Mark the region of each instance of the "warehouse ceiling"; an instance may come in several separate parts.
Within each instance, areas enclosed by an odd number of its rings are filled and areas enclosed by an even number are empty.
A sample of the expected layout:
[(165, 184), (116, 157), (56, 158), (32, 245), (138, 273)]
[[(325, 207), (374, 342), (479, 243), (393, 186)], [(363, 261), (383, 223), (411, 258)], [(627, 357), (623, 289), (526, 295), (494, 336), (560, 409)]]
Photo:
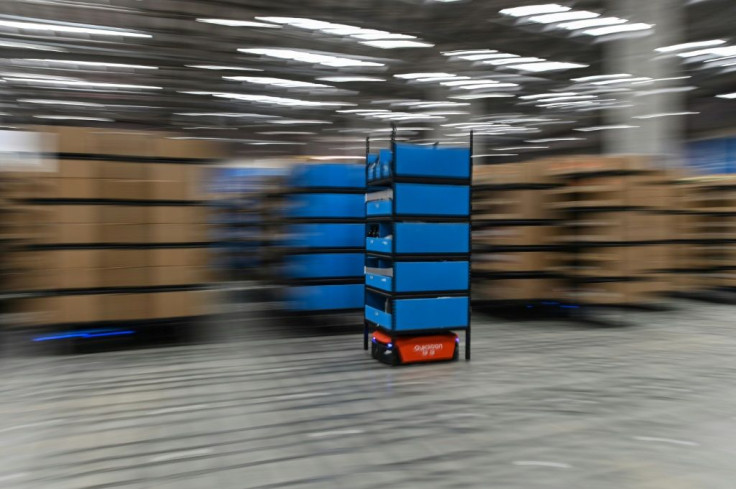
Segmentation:
[[(621, 105), (614, 93), (637, 82), (595, 77), (606, 74), (602, 60), (607, 43), (624, 36), (648, 35), (652, 27), (632, 19), (619, 19), (605, 9), (605, 2), (592, 0), (546, 4), (508, 0), (275, 0), (3, 0), (0, 4), (0, 113), (5, 127), (27, 124), (57, 124), (175, 130), (191, 138), (212, 138), (232, 143), (242, 154), (302, 154), (343, 155), (361, 154), (365, 135), (385, 139), (391, 122), (398, 124), (400, 137), (415, 141), (461, 142), (473, 128), (497, 154), (594, 147), (600, 134), (573, 130), (601, 124), (603, 112)], [(690, 114), (687, 122), (693, 132), (727, 126), (736, 122), (728, 101), (714, 96), (735, 91), (736, 59), (731, 36), (736, 7), (730, 0), (694, 0), (686, 8), (686, 41), (718, 40), (722, 42), (689, 49), (722, 49), (682, 60)]]

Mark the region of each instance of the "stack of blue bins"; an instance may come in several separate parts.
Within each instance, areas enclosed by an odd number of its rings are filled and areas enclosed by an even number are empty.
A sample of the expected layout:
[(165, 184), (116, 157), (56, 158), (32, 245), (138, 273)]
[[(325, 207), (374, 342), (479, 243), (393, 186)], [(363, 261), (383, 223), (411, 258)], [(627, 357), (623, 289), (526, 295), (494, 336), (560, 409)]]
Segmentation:
[(471, 185), (472, 167), (470, 150), (465, 148), (448, 148), (392, 143), (390, 150), (381, 150), (378, 155), (368, 155), (366, 165), (367, 180), (366, 207), (365, 329), (364, 346), (367, 350), (370, 331), (380, 330), (395, 338), (402, 335), (420, 336), (462, 330), (466, 332), (465, 357), (470, 358), (470, 319)]
[(327, 312), (362, 309), (364, 301), (365, 189), (366, 180), (364, 166), (359, 164), (332, 163), (328, 164), (303, 164), (294, 166), (289, 177), (284, 245), (288, 252), (284, 258), (284, 273), (287, 287), (285, 291), (286, 307), (293, 311)]

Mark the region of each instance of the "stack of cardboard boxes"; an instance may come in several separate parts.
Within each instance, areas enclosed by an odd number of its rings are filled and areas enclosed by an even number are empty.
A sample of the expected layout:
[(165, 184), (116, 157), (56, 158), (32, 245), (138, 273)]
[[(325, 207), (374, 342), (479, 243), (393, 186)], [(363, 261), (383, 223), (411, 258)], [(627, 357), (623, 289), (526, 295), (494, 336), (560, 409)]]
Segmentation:
[(678, 174), (657, 169), (653, 162), (645, 158), (623, 157), (576, 156), (547, 158), (520, 163), (476, 167), (474, 182), (474, 248), (473, 267), (477, 299), (534, 301), (553, 300), (570, 303), (626, 305), (652, 303), (664, 294), (678, 289), (679, 276), (675, 273), (681, 266), (688, 249), (677, 231), (679, 215), (675, 180)]
[(557, 226), (558, 213), (551, 205), (549, 190), (555, 187), (550, 178), (542, 172), (543, 167), (532, 161), (528, 162), (479, 166), (474, 167), (473, 188), (473, 259), (474, 295), (476, 300), (505, 301), (532, 301), (553, 299), (551, 293), (561, 285), (555, 271), (558, 267), (559, 254), (554, 242)]
[(23, 222), (34, 231), (31, 239), (12, 249), (8, 255), (19, 271), (5, 290), (36, 292), (35, 296), (20, 300), (15, 304), (31, 324), (45, 325), (91, 323), (198, 316), (206, 313), (206, 292), (201, 287), (210, 281), (207, 265), (209, 235), (207, 209), (204, 202), (204, 161), (221, 157), (220, 149), (200, 141), (169, 139), (165, 135), (103, 131), (86, 128), (39, 128), (56, 134), (58, 154), (55, 171), (12, 175), (16, 184), (11, 195), (11, 207), (30, 210), (34, 217)]
[(711, 175), (706, 177), (698, 177), (679, 179), (679, 186), (684, 210), (679, 227), (683, 235), (690, 245), (685, 259), (688, 267), (687, 274), (683, 278), (686, 286), (690, 290), (736, 287), (736, 227), (736, 175)]
[(674, 219), (670, 212), (675, 205), (673, 180), (668, 173), (654, 169), (654, 165), (646, 159), (633, 157), (574, 157), (551, 159), (545, 162), (546, 172), (565, 185), (550, 191), (553, 195), (552, 207), (563, 212), (564, 218), (557, 241), (566, 249), (562, 269), (568, 279), (559, 296), (564, 301), (591, 304), (610, 304), (633, 305), (655, 302), (664, 293), (673, 291), (669, 273), (675, 266)]

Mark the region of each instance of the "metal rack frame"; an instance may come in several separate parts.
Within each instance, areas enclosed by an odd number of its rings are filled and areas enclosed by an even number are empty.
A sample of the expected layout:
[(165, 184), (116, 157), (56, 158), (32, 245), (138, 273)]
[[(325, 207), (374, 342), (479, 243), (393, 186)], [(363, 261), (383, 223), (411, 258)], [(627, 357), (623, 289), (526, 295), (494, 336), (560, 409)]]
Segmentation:
[[(366, 285), (365, 290), (366, 303), (368, 293), (380, 294), (392, 299), (432, 298), (441, 296), (450, 297), (468, 297), (468, 320), (466, 326), (456, 327), (422, 329), (403, 331), (396, 331), (396, 314), (392, 314), (392, 327), (388, 329), (369, 320), (364, 316), (363, 348), (367, 351), (369, 347), (369, 338), (372, 331), (381, 330), (388, 334), (395, 345), (398, 336), (417, 336), (452, 331), (465, 331), (465, 360), (471, 360), (471, 334), (472, 312), (471, 300), (472, 280), (472, 202), (473, 196), (472, 177), (474, 136), (472, 130), (469, 135), (469, 178), (415, 177), (406, 177), (396, 176), (396, 125), (392, 124), (390, 146), (392, 154), (390, 163), (391, 169), (390, 177), (372, 180), (368, 179), (368, 158), (370, 154), (370, 137), (366, 137), (366, 192), (372, 187), (390, 187), (394, 192), (394, 196), (391, 200), (391, 216), (372, 217), (366, 216), (366, 235), (370, 222), (389, 222), (393, 224), (397, 222), (421, 220), (425, 222), (460, 223), (468, 223), (468, 253), (433, 253), (397, 254), (395, 234), (391, 244), (391, 253), (382, 253), (365, 250), (366, 257), (370, 256), (381, 259), (395, 261), (422, 261), (442, 258), (443, 261), (468, 261), (468, 287), (464, 290), (412, 292), (396, 292), (396, 282), (392, 280), (391, 291), (377, 289)], [(462, 217), (448, 216), (406, 215), (396, 216), (395, 183), (414, 183), (456, 185), (466, 185), (468, 189), (468, 215)]]

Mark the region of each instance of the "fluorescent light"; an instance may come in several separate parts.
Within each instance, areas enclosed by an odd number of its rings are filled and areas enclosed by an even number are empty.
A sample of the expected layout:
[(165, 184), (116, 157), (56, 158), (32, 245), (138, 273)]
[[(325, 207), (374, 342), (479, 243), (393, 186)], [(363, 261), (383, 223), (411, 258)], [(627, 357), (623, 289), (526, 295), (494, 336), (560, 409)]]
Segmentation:
[(585, 140), (585, 138), (577, 137), (562, 137), (560, 138), (552, 138), (534, 139), (526, 140), (527, 143), (543, 143), (563, 141), (572, 141)]
[(313, 52), (276, 48), (262, 48), (246, 49), (240, 48), (239, 52), (254, 54), (281, 59), (285, 59), (290, 60), (333, 67), (375, 67), (386, 66), (382, 63), (374, 62), (369, 62), (351, 58), (330, 55), (311, 53)]
[(528, 20), (532, 22), (544, 24), (548, 24), (567, 21), (596, 18), (600, 16), (600, 14), (593, 12), (581, 10), (574, 10), (558, 13), (553, 13), (531, 17)]
[(366, 82), (383, 82), (387, 80), (379, 77), (363, 76), (330, 76), (326, 77), (316, 78), (321, 81), (326, 81), (336, 83)]
[(520, 96), (519, 98), (523, 100), (532, 100), (551, 97), (552, 96), (573, 96), (579, 94), (576, 92), (549, 92), (551, 93), (546, 93)]
[(97, 82), (91, 82), (79, 80), (58, 80), (35, 78), (3, 78), (6, 80), (12, 82), (21, 82), (47, 84), (62, 85), (72, 87), (105, 88), (138, 89), (160, 90), (164, 87), (142, 85), (130, 84), (107, 83)]
[(684, 58), (688, 58), (703, 55), (719, 56), (723, 57), (736, 55), (736, 46), (727, 46), (725, 47), (721, 47), (678, 53), (677, 55)]
[(191, 68), (211, 70), (215, 70), (226, 71), (230, 70), (233, 71), (253, 71), (260, 72), (264, 71), (263, 69), (242, 67), (231, 66), (219, 65), (184, 65)]
[(630, 83), (646, 81), (651, 81), (652, 79), (648, 77), (625, 77), (621, 78), (617, 78), (597, 81), (592, 82), (593, 85), (609, 85), (621, 83)]
[(630, 24), (623, 24), (597, 28), (584, 31), (583, 33), (592, 36), (600, 36), (617, 33), (624, 32), (647, 30), (652, 28), (654, 24), (638, 23), (632, 23)]
[(517, 87), (519, 84), (509, 83), (501, 83), (493, 81), (480, 84), (464, 85), (456, 87), (464, 90), (474, 90), (484, 88), (494, 88), (494, 89), (498, 88)]
[(541, 58), (535, 57), (511, 57), (513, 58), (498, 59), (486, 61), (482, 64), (490, 64), (496, 66), (511, 64), (522, 63), (540, 62), (545, 60)]
[(554, 27), (570, 30), (577, 30), (600, 26), (617, 25), (627, 23), (628, 20), (615, 17), (603, 17), (601, 18), (594, 18), (564, 23)]
[(257, 134), (268, 135), (313, 135), (317, 134), (316, 132), (304, 131), (263, 131), (261, 132), (257, 132)]
[(93, 27), (78, 27), (66, 25), (59, 25), (34, 22), (13, 21), (9, 20), (0, 20), (0, 27), (8, 27), (14, 29), (36, 30), (41, 31), (68, 33), (91, 34), (99, 35), (142, 38), (151, 38), (152, 36), (148, 34), (122, 30), (116, 30), (106, 27), (95, 26)]
[(508, 58), (519, 57), (519, 55), (508, 53), (490, 53), (486, 54), (479, 54), (459, 56), (459, 58), (472, 61), (477, 61), (493, 59), (499, 59)]
[(16, 49), (24, 49), (41, 51), (54, 52), (67, 52), (67, 50), (59, 48), (38, 44), (5, 40), (0, 40), (0, 47), (6, 47)]
[(649, 119), (674, 116), (692, 115), (696, 115), (701, 112), (692, 112), (686, 111), (684, 112), (658, 113), (636, 116), (632, 117), (635, 119)]
[(494, 151), (514, 151), (519, 150), (540, 149), (549, 149), (549, 147), (547, 146), (516, 146), (518, 147), (513, 147), (495, 148)]
[(597, 75), (578, 78), (573, 78), (572, 81), (579, 82), (589, 82), (603, 80), (615, 79), (632, 77), (634, 75), (623, 73), (619, 74), (613, 74)]
[(275, 116), (259, 114), (249, 113), (233, 113), (211, 112), (207, 113), (191, 112), (186, 112), (184, 113), (175, 113), (174, 115), (190, 117), (231, 117), (235, 118), (239, 117), (260, 118), (271, 118)]
[(13, 61), (23, 61), (47, 63), (52, 64), (73, 65), (82, 66), (118, 68), (143, 69), (157, 70), (159, 68), (155, 66), (151, 66), (134, 64), (99, 62), (65, 60), (54, 59), (22, 59)]
[(583, 132), (593, 132), (606, 130), (629, 129), (634, 128), (638, 128), (639, 126), (622, 124), (618, 125), (593, 126), (588, 127), (576, 128), (573, 130)]
[(588, 67), (588, 65), (575, 63), (559, 62), (542, 62), (538, 63), (528, 63), (516, 65), (509, 65), (510, 68), (524, 71), (535, 72), (551, 71), (573, 69), (583, 68)]
[(725, 44), (726, 40), (717, 39), (711, 40), (685, 43), (661, 47), (654, 50), (661, 53), (666, 53), (685, 50), (695, 48), (710, 47)]
[[(379, 41), (416, 39), (416, 36), (394, 33), (381, 30), (365, 28), (344, 24), (340, 24), (307, 18), (289, 17), (256, 17), (256, 19), (279, 24), (287, 25), (303, 29), (320, 31), (325, 34), (340, 36), (346, 36), (354, 39), (368, 41)], [(386, 49), (390, 49), (396, 47), (421, 47), (414, 45), (378, 45), (374, 46)]]
[(223, 79), (235, 81), (240, 81), (253, 84), (277, 86), (277, 87), (288, 88), (335, 88), (328, 85), (315, 83), (292, 80), (270, 77), (260, 77), (238, 76), (224, 76)]
[(394, 75), (394, 77), (404, 79), (434, 78), (435, 77), (448, 77), (452, 78), (458, 75), (442, 72), (421, 72), (419, 73), (414, 73), (400, 74)]
[(273, 28), (281, 28), (281, 26), (267, 23), (251, 21), (237, 20), (228, 19), (206, 18), (199, 18), (195, 20), (198, 22), (220, 25), (238, 27), (250, 27)]
[(490, 98), (512, 98), (516, 96), (514, 94), (502, 93), (481, 93), (479, 94), (453, 95), (450, 96), (450, 98), (465, 100), (470, 100)]
[(542, 4), (538, 5), (534, 5), (504, 9), (499, 12), (501, 14), (516, 17), (522, 17), (539, 14), (543, 14), (563, 12), (569, 11), (571, 7), (567, 7), (556, 4)]
[(270, 124), (288, 125), (325, 124), (332, 124), (332, 121), (317, 120), (313, 120), (309, 119), (305, 120), (297, 119), (275, 119), (267, 121)]
[(355, 105), (355, 104), (344, 102), (332, 102), (312, 101), (290, 98), (270, 96), (255, 94), (248, 94), (221, 92), (199, 91), (180, 91), (179, 93), (198, 95), (210, 95), (216, 97), (237, 100), (241, 100), (250, 102), (301, 108), (310, 107), (327, 107), (338, 106)]
[(362, 44), (373, 47), (384, 49), (413, 48), (418, 48), (433, 47), (434, 45), (430, 43), (424, 42), (415, 41), (407, 40), (377, 40), (373, 41), (364, 41), (360, 43)]
[(501, 83), (494, 80), (488, 79), (484, 80), (480, 79), (472, 80), (474, 79), (466, 79), (462, 80), (458, 80), (446, 81), (439, 84), (445, 86), (455, 87), (460, 86), (465, 86), (482, 84), (495, 83)]
[(42, 119), (59, 120), (72, 120), (91, 121), (110, 122), (114, 122), (114, 119), (95, 117), (91, 117), (68, 115), (35, 115), (34, 118)]
[(74, 101), (57, 100), (41, 99), (18, 99), (18, 102), (35, 104), (54, 105), (78, 106), (89, 107), (105, 107), (104, 104), (88, 102)]
[(726, 99), (736, 99), (736, 92), (732, 92), (734, 93), (731, 93), (716, 95), (716, 97)]
[(595, 95), (574, 95), (570, 96), (562, 96), (540, 99), (538, 99), (537, 102), (542, 103), (556, 102), (572, 100), (588, 100), (595, 99), (598, 97)]

